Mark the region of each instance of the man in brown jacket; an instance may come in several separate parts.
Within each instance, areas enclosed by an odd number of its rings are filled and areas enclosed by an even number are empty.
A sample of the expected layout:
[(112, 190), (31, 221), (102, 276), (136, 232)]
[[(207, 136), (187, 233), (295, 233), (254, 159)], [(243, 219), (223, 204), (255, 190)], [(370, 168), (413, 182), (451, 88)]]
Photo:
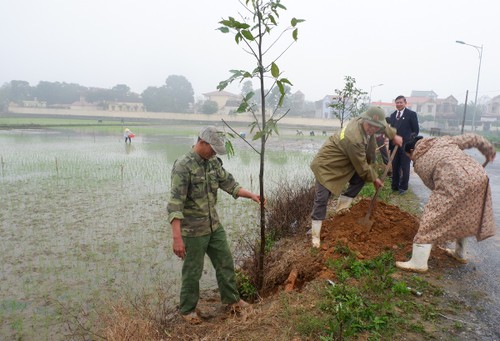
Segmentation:
[[(366, 182), (372, 182), (376, 188), (383, 186), (383, 182), (378, 178), (378, 174), (370, 165), (375, 162), (376, 144), (374, 134), (380, 131), (384, 132), (395, 145), (402, 146), (402, 138), (396, 134), (395, 130), (386, 124), (384, 111), (379, 107), (371, 107), (359, 117), (353, 119), (340, 131), (331, 136), (324, 144), (311, 163), (311, 168), (316, 179), (315, 188), (315, 196), (312, 215), (312, 223), (311, 227), (313, 247), (320, 248), (320, 234), (322, 222), (326, 217), (326, 209), (328, 201), (332, 193), (339, 197), (337, 204), (337, 212), (349, 208), (353, 198), (359, 193)], [(347, 190), (341, 195), (342, 191), (347, 183), (349, 183)]]

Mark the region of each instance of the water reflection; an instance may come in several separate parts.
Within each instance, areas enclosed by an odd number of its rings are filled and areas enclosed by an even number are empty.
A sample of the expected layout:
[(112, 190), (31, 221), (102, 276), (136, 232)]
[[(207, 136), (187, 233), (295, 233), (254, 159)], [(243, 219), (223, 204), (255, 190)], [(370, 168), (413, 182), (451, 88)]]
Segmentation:
[(135, 146), (134, 146), (130, 143), (125, 143), (125, 150), (126, 154), (129, 154), (135, 150)]

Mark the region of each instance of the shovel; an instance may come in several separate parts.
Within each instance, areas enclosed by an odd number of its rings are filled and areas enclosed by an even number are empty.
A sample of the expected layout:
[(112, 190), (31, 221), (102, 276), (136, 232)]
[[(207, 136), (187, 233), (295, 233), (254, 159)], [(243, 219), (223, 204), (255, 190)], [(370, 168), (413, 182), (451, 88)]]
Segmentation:
[[(378, 188), (377, 188), (373, 197), (370, 203), (368, 211), (364, 218), (359, 219), (358, 222), (361, 225), (366, 227), (368, 231), (366, 232), (371, 232), (373, 221), (370, 220), (371, 213), (375, 205), (377, 197), (381, 187), (380, 187)], [(393, 150), (390, 157), (389, 162), (388, 162), (383, 174), (380, 179), (384, 181), (391, 166), (393, 160), (398, 148), (397, 144)]]

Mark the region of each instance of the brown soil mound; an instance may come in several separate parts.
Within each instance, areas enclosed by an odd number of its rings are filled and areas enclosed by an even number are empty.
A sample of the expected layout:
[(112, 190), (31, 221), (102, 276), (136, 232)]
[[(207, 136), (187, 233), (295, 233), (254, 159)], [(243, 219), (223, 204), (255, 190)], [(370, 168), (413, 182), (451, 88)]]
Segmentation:
[[(419, 221), (415, 216), (401, 210), (396, 206), (390, 205), (383, 202), (377, 202), (372, 212), (370, 219), (373, 223), (371, 229), (359, 222), (365, 217), (370, 203), (370, 199), (363, 199), (352, 207), (349, 212), (343, 215), (337, 215), (324, 221), (322, 226), (321, 245), (321, 251), (316, 253), (311, 248), (310, 236), (299, 236), (294, 239), (285, 241), (275, 247), (271, 253), (266, 257), (266, 273), (263, 290), (264, 296), (271, 294), (284, 287), (299, 289), (307, 282), (317, 277), (335, 279), (335, 274), (325, 266), (325, 260), (338, 258), (342, 256), (335, 248), (340, 245), (346, 246), (355, 253), (358, 259), (371, 259), (386, 251), (393, 251), (395, 260), (406, 261), (411, 257), (413, 239), (418, 229)], [(431, 269), (454, 265), (441, 249), (434, 247), (428, 264)], [(290, 276), (295, 281), (291, 286), (290, 282)]]
[(364, 218), (369, 208), (370, 200), (366, 199), (354, 205), (348, 213), (336, 216), (331, 219), (324, 221), (322, 231), (322, 248), (325, 252), (325, 257), (330, 257), (334, 255), (334, 248), (337, 243), (341, 243), (348, 246), (360, 259), (377, 257), (380, 253), (389, 250), (394, 250), (396, 258), (404, 258), (404, 253), (410, 251), (413, 238), (418, 229), (419, 223), (417, 218), (407, 213), (402, 211), (397, 207), (381, 202), (376, 203), (376, 206), (372, 212), (370, 219), (373, 223), (371, 228), (360, 223)]

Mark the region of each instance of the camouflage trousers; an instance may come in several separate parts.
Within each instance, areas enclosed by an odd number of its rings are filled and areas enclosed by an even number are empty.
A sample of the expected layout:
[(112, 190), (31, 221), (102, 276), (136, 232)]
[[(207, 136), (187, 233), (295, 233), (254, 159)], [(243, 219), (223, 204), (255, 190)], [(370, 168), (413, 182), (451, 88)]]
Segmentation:
[(182, 269), (182, 283), (180, 297), (180, 314), (187, 314), (195, 310), (199, 299), (199, 281), (202, 275), (204, 264), (204, 255), (208, 255), (216, 272), (216, 277), (221, 298), (222, 303), (227, 304), (238, 302), (240, 298), (237, 290), (234, 263), (227, 241), (226, 234), (224, 229), (221, 224), (218, 229), (208, 235), (193, 237), (182, 237), (186, 248), (186, 254)]

